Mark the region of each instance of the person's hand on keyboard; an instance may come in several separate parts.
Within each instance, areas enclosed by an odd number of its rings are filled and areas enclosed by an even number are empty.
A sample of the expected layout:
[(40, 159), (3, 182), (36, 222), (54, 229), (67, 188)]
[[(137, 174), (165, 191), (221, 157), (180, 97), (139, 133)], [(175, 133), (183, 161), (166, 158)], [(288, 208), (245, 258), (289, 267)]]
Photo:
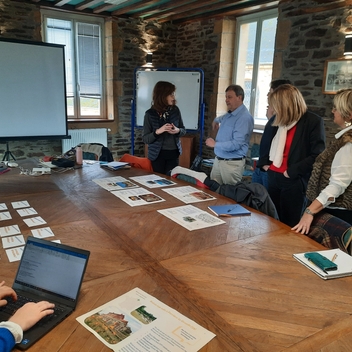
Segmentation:
[(16, 311), (16, 313), (8, 320), (11, 322), (17, 323), (22, 329), (24, 332), (30, 328), (40, 320), (46, 316), (54, 313), (54, 309), (55, 305), (46, 301), (41, 301), (37, 303), (30, 302), (26, 304)]
[(3, 298), (7, 297), (11, 297), (14, 301), (17, 300), (17, 295), (16, 293), (11, 287), (5, 286), (5, 281), (1, 281), (3, 282), (0, 282), (0, 308), (8, 303), (6, 299)]

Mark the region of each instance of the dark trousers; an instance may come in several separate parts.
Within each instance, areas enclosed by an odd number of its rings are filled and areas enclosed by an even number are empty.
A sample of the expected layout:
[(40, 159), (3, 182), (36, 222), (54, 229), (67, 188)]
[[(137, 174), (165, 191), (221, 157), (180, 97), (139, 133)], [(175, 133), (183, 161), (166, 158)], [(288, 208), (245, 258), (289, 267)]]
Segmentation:
[(156, 160), (155, 161), (151, 161), (153, 169), (153, 171), (159, 173), (167, 175), (170, 175), (170, 171), (179, 164), (179, 151), (177, 150), (161, 150)]
[(305, 195), (306, 187), (301, 179), (297, 179), (291, 180), (290, 178), (286, 178), (283, 174), (269, 170), (268, 171), (268, 192), (277, 210), (280, 221), (291, 227), (295, 226), (299, 221), (307, 204), (307, 200)]
[(343, 220), (352, 225), (352, 212), (351, 210), (341, 209), (337, 209), (325, 208), (324, 210), (330, 214), (339, 218)]

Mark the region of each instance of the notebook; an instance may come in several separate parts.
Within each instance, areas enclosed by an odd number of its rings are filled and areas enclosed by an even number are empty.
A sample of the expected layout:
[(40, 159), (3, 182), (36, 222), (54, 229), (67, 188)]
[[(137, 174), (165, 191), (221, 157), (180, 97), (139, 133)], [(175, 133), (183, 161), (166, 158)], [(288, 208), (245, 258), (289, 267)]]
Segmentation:
[(234, 216), (249, 215), (251, 214), (251, 212), (242, 206), (238, 204), (229, 204), (225, 205), (217, 205), (209, 206), (208, 208), (216, 215), (222, 217)]
[(293, 257), (321, 278), (326, 280), (331, 279), (344, 277), (352, 275), (352, 257), (348, 254), (339, 249), (326, 249), (328, 250), (317, 251), (313, 253), (318, 253), (324, 256), (330, 260), (337, 264), (337, 270), (331, 271), (327, 271), (325, 272), (313, 263), (306, 258), (304, 253), (293, 254)]
[[(75, 309), (81, 285), (88, 261), (90, 252), (85, 250), (33, 237), (28, 237), (19, 265), (12, 288), (16, 291), (17, 295), (29, 300), (36, 301), (46, 300), (55, 304), (55, 313), (44, 318), (26, 332), (24, 332), (23, 339), (16, 347), (21, 350), (25, 350), (31, 346), (48, 332), (62, 321)], [(0, 321), (6, 320), (15, 312), (12, 310), (20, 308), (11, 308), (12, 300), (8, 298), (8, 304), (0, 308)]]

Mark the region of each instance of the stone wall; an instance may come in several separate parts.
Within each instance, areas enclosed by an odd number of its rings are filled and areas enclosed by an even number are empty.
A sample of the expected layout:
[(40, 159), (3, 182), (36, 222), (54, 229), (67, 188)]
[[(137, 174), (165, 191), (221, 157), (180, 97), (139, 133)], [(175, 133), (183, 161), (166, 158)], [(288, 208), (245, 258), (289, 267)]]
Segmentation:
[[(150, 50), (154, 52), (153, 63), (155, 67), (177, 67), (202, 68), (205, 74), (204, 78), (205, 126), (204, 137), (211, 135), (211, 122), (221, 109), (223, 88), (231, 79), (232, 62), (224, 53), (233, 51), (234, 19), (197, 21), (182, 25), (163, 24), (132, 19), (113, 19), (110, 27), (112, 40), (112, 58), (108, 72), (112, 75), (112, 84), (114, 88), (114, 107), (116, 114), (113, 132), (109, 137), (108, 146), (113, 152), (115, 158), (119, 158), (123, 153), (131, 152), (131, 100), (133, 96), (133, 76), (135, 67), (144, 65), (146, 52)], [(351, 6), (345, 1), (310, 0), (306, 1), (292, 0), (281, 0), (279, 6), (278, 32), (276, 42), (273, 78), (286, 78), (291, 80), (302, 92), (310, 108), (325, 118), (327, 136), (330, 140), (337, 131), (331, 119), (332, 96), (322, 94), (322, 83), (325, 60), (338, 58), (343, 55), (344, 34), (350, 30), (350, 21)], [(36, 4), (26, 4), (13, 0), (0, 0), (0, 36), (26, 40), (41, 40), (41, 24), (40, 11)], [(19, 141), (10, 143), (10, 148), (14, 155), (19, 158), (57, 154), (61, 153), (61, 141)], [(135, 134), (135, 155), (144, 155), (144, 148), (141, 136), (141, 129), (136, 129)], [(213, 152), (204, 146), (204, 141), (197, 140), (197, 151), (201, 142), (204, 157), (211, 157)], [(0, 143), (0, 157), (5, 148)], [(253, 139), (258, 142), (261, 135), (255, 135)]]
[(324, 66), (325, 61), (329, 59), (335, 59), (343, 57), (344, 43), (345, 34), (350, 32), (352, 7), (350, 2), (344, 1), (310, 0), (304, 1), (284, 0), (280, 2), (273, 77), (275, 79), (279, 78), (290, 79), (294, 85), (300, 89), (310, 109), (314, 111), (324, 118), (327, 140), (331, 140), (337, 131), (337, 126), (333, 123), (331, 111), (333, 95), (327, 95), (322, 93)]

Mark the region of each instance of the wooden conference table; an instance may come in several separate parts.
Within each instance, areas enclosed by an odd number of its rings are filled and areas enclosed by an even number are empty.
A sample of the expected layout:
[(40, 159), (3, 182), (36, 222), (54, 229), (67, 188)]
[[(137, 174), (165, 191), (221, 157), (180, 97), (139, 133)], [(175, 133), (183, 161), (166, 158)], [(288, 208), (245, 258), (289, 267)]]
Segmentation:
[[(116, 176), (130, 177), (144, 175), (145, 171), (137, 169), (122, 170), (114, 172), (103, 169), (96, 165), (85, 165), (80, 169), (36, 177), (20, 175), (20, 170), (16, 168), (0, 176), (0, 203), (5, 203), (11, 209), (10, 202), (26, 200), (47, 223), (62, 243), (91, 250), (91, 254), (76, 311), (31, 348), (30, 352), (61, 351), (104, 352), (111, 351), (92, 334), (77, 322), (75, 318), (137, 287), (147, 292), (217, 335), (201, 351), (213, 352), (234, 351), (351, 351), (352, 345), (352, 277), (324, 281), (293, 259), (292, 254), (323, 248), (308, 238), (294, 233), (284, 224), (254, 210), (250, 216), (226, 218), (226, 224), (201, 230), (189, 231), (160, 214), (157, 210), (185, 204), (158, 188), (150, 190), (167, 201), (159, 203), (136, 207), (131, 207), (92, 181), (92, 179)], [(11, 285), (19, 262), (9, 262), (4, 249), (0, 249), (1, 278)], [(206, 211), (208, 205), (231, 203), (229, 199), (216, 195), (217, 199), (193, 204)], [(25, 238), (31, 234), (30, 230), (13, 210), (11, 224), (18, 223)], [(20, 161), (21, 166), (32, 167), (33, 160)], [(1, 221), (0, 226), (9, 226), (8, 221)], [(182, 181), (177, 180), (178, 185), (187, 185)]]

